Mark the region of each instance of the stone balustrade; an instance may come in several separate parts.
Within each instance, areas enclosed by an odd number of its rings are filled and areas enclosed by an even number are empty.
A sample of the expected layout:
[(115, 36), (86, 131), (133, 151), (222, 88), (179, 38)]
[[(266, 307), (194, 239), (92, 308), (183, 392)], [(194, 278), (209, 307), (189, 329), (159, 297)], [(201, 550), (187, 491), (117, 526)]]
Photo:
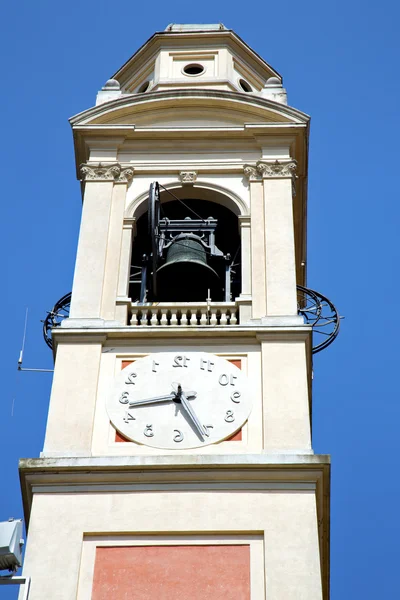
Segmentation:
[(199, 303), (161, 303), (145, 305), (131, 304), (131, 316), (130, 325), (135, 327), (140, 326), (156, 326), (154, 327), (167, 326), (193, 327), (202, 326), (222, 326), (237, 325), (239, 322), (239, 310), (237, 304), (233, 302), (203, 302)]

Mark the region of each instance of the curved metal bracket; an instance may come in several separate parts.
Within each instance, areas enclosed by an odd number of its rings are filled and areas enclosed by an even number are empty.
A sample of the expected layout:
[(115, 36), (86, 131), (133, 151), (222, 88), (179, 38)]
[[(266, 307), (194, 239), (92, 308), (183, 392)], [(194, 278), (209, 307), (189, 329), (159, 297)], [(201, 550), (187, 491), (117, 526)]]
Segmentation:
[(71, 292), (62, 297), (54, 306), (51, 311), (49, 311), (46, 318), (43, 322), (43, 336), (46, 343), (52, 350), (53, 344), (52, 338), (51, 331), (53, 327), (58, 327), (65, 318), (69, 317), (71, 298)]
[(297, 284), (298, 314), (303, 316), (306, 324), (313, 326), (313, 346), (312, 350), (313, 354), (317, 353), (328, 347), (336, 338), (339, 332), (340, 326), (340, 317), (336, 308), (330, 300), (323, 295), (316, 291)]

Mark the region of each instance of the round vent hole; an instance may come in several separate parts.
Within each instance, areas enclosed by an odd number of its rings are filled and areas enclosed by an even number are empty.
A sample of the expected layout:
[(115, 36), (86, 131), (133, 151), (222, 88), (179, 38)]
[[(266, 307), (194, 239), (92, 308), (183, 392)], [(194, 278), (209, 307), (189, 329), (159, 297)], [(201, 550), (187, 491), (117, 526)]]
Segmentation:
[(150, 82), (148, 81), (146, 81), (139, 87), (138, 92), (139, 93), (143, 93), (147, 91), (150, 85)]
[(183, 69), (184, 74), (192, 76), (200, 75), (205, 71), (204, 67), (200, 64), (188, 64), (190, 65), (186, 65)]
[(251, 86), (250, 85), (247, 81), (243, 79), (239, 79), (239, 84), (243, 91), (247, 92), (251, 92), (253, 91)]

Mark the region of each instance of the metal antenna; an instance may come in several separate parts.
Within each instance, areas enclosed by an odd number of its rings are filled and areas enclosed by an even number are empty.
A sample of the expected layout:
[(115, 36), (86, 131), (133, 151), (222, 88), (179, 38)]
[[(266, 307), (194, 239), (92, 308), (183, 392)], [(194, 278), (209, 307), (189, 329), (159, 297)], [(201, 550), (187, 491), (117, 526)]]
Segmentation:
[[(27, 327), (28, 315), (28, 308), (26, 308), (25, 322), (24, 327), (24, 331), (23, 335), (22, 346), (19, 357), (17, 367), (18, 371), (44, 372), (54, 372), (54, 370), (52, 369), (48, 369), (26, 368), (22, 368), (23, 358), (26, 336)], [(14, 400), (13, 403), (14, 405)]]

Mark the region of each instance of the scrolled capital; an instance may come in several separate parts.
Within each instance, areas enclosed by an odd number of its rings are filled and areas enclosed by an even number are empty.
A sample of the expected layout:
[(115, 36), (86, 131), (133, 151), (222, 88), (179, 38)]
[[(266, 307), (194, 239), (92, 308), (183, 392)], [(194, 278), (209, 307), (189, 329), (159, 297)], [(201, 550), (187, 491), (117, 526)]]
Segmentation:
[(289, 159), (291, 160), (271, 161), (257, 161), (256, 168), (259, 174), (264, 178), (270, 177), (274, 178), (295, 177), (295, 173), (297, 166), (297, 161)]
[(297, 177), (296, 173), (297, 165), (297, 160), (287, 159), (289, 160), (277, 160), (268, 162), (266, 161), (258, 161), (256, 167), (263, 179), (268, 178), (280, 179), (281, 178), (290, 178), (292, 182), (292, 195), (295, 196), (296, 192), (295, 184)]
[(260, 176), (257, 170), (256, 165), (245, 164), (243, 167), (244, 174), (250, 181), (259, 180)]
[(134, 170), (132, 167), (122, 168), (119, 162), (111, 163), (103, 163), (88, 163), (80, 165), (80, 173), (83, 181), (112, 181), (116, 183), (129, 183), (133, 176)]
[(121, 168), (120, 172), (118, 176), (115, 181), (117, 182), (115, 183), (129, 183), (132, 179), (134, 174), (134, 170), (131, 166), (126, 168)]

